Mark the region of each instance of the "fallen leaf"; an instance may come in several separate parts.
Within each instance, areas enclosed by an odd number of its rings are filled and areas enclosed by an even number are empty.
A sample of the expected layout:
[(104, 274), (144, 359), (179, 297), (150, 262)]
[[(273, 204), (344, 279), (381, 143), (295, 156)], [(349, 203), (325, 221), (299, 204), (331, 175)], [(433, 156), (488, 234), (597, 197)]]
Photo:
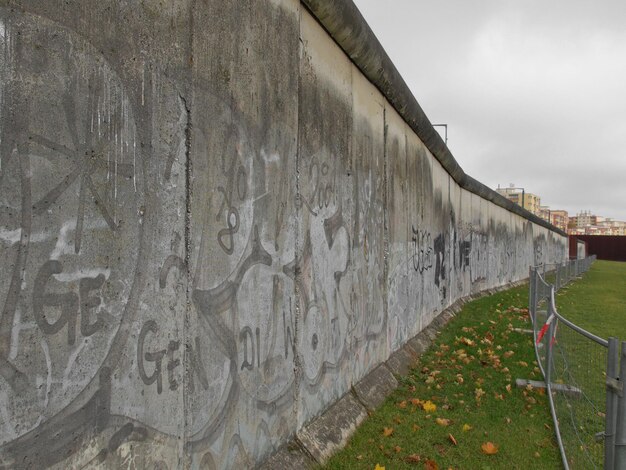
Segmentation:
[(472, 426), (466, 423), (467, 424), (464, 424), (462, 428), (463, 432), (466, 432), (472, 429)]
[(357, 456), (356, 457), (357, 460), (362, 460), (363, 458), (363, 456), (361, 455), (359, 455)]
[(429, 400), (422, 404), (424, 411), (431, 413), (429, 412), (433, 412), (436, 411), (437, 407), (436, 405)]
[(422, 401), (416, 398), (412, 398), (409, 400), (413, 405), (418, 406), (422, 404)]
[(504, 358), (508, 358), (514, 355), (515, 354), (514, 351), (508, 350), (510, 351), (506, 351), (503, 355)]
[(491, 442), (486, 442), (481, 445), (481, 449), (484, 454), (489, 455), (493, 455), (497, 453), (498, 451), (498, 447), (494, 444)]
[(374, 470), (385, 470), (385, 467), (383, 466), (381, 466), (378, 464), (377, 463)]
[(449, 433), (448, 438), (452, 443), (453, 444), (456, 446), (458, 445), (458, 443), (454, 436), (451, 433), (450, 435)]
[(518, 364), (523, 367), (528, 367), (528, 363), (524, 361), (519, 361)]
[(413, 428), (412, 426), (413, 431), (416, 431), (420, 429), (420, 428), (417, 424), (413, 424)]
[(512, 388), (511, 384), (507, 384), (506, 387), (506, 389), (508, 393), (512, 393)]
[(398, 407), (403, 409), (406, 408), (407, 404), (407, 403), (406, 399), (405, 401), (400, 401), (402, 402), (398, 403)]
[(424, 464), (424, 466), (425, 470), (438, 470), (439, 467), (438, 467), (437, 463), (432, 460), (426, 460)]
[(421, 462), (421, 457), (417, 454), (409, 454), (411, 455), (407, 456), (406, 460), (411, 463), (417, 463)]
[(449, 419), (441, 418), (436, 418), (436, 423), (441, 426), (449, 426), (451, 422)]
[(400, 450), (402, 450), (400, 446), (395, 446), (394, 449), (395, 452), (398, 453), (402, 451)]
[(386, 437), (388, 437), (392, 435), (394, 431), (393, 428), (384, 427), (383, 431), (383, 435)]
[(485, 395), (485, 392), (481, 389), (483, 388), (476, 388), (475, 391), (475, 396), (476, 400), (480, 400), (483, 395)]

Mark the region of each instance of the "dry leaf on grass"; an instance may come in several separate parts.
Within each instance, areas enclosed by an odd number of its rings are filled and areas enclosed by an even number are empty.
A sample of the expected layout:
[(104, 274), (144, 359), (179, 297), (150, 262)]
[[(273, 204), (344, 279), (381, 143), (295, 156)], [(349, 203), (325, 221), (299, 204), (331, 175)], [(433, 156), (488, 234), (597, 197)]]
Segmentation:
[(383, 435), (386, 437), (388, 437), (392, 435), (394, 431), (394, 429), (392, 428), (384, 427), (383, 431)]
[(453, 444), (456, 446), (458, 445), (458, 443), (454, 436), (451, 433), (450, 435), (449, 433), (448, 438), (452, 443)]
[(437, 407), (436, 405), (429, 400), (422, 404), (423, 410), (430, 413), (436, 411)]
[(421, 457), (417, 454), (411, 454), (405, 459), (410, 463), (417, 463), (421, 462)]
[(497, 453), (498, 452), (498, 448), (494, 443), (490, 442), (486, 442), (481, 445), (481, 449), (484, 454), (489, 455), (493, 455)]
[(449, 426), (451, 423), (450, 419), (440, 418), (436, 418), (436, 423), (441, 426)]
[(425, 470), (438, 470), (439, 468), (436, 462), (432, 460), (426, 460), (424, 464), (424, 466)]

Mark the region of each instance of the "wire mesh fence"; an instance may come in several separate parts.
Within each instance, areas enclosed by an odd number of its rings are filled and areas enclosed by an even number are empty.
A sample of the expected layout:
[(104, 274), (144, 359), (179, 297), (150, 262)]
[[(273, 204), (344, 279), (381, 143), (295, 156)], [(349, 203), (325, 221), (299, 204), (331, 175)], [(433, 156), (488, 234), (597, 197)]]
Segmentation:
[[(626, 470), (626, 439), (626, 419), (619, 414), (626, 409), (626, 398), (619, 377), (619, 342), (614, 338), (607, 339), (600, 338), (574, 324), (559, 314), (555, 304), (555, 292), (589, 269), (595, 257), (582, 260), (574, 260), (561, 265), (544, 265), (530, 268), (530, 283), (529, 310), (533, 324), (533, 331), (537, 359), (545, 380), (558, 443), (565, 468), (598, 468)], [(626, 341), (622, 346), (623, 354), (626, 358)], [(626, 370), (626, 360), (622, 360), (622, 368)], [(622, 371), (623, 378), (626, 371)]]

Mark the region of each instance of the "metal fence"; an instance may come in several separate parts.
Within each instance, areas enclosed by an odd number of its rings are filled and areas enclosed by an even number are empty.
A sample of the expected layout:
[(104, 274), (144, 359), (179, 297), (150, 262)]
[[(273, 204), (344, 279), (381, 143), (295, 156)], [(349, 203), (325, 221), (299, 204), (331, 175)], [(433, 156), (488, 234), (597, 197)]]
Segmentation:
[[(620, 344), (616, 338), (603, 339), (574, 324), (559, 314), (555, 304), (555, 292), (589, 269), (596, 257), (592, 257), (582, 260), (573, 260), (563, 264), (538, 266), (530, 268), (529, 312), (533, 325), (534, 344), (538, 363), (544, 377), (558, 443), (565, 468), (602, 468), (610, 470), (626, 470), (626, 396), (620, 377), (626, 377), (626, 342)], [(622, 358), (620, 370), (620, 354)]]

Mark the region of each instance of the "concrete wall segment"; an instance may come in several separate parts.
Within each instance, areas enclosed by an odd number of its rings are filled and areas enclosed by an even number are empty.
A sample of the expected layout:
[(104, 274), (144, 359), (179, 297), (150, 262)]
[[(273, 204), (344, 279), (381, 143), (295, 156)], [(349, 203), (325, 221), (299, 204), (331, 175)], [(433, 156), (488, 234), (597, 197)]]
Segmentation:
[(550, 229), (560, 231), (548, 223), (516, 205), (465, 173), (460, 166), (428, 119), (391, 60), (352, 0), (301, 0), (368, 79), (377, 86), (392, 105), (403, 117), (408, 124), (459, 185), (503, 207)]
[[(565, 258), (561, 235), (499, 206), (458, 184), (449, 169), (389, 97), (395, 82), (388, 77), (388, 92), (357, 67), (298, 0), (199, 1), (83, 2), (0, 1), (0, 254), (5, 263), (0, 274), (0, 468), (86, 467), (244, 468), (262, 461), (344, 395), (457, 299), (526, 277), (528, 263)], [(338, 7), (352, 11), (351, 2), (337, 2)], [(349, 26), (342, 37), (354, 38)]]

